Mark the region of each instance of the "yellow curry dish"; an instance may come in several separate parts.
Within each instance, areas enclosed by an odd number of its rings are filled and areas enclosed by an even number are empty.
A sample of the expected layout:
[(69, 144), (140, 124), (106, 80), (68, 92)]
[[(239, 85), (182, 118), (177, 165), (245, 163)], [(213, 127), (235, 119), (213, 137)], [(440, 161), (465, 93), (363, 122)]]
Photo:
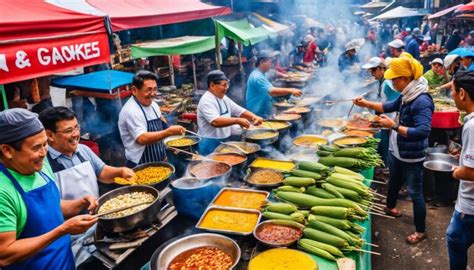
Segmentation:
[(305, 253), (297, 250), (286, 248), (273, 248), (265, 251), (257, 255), (251, 259), (249, 263), (248, 270), (266, 270), (270, 269), (275, 270), (317, 270), (318, 266), (316, 262), (312, 257)]
[(291, 161), (275, 160), (263, 158), (257, 158), (252, 162), (251, 167), (263, 168), (272, 169), (280, 171), (289, 171), (295, 168), (295, 164)]
[(325, 139), (318, 136), (305, 135), (307, 136), (302, 136), (298, 137), (293, 140), (293, 144), (298, 146), (307, 147), (316, 147), (320, 145), (327, 145), (328, 143), (329, 142)]
[(213, 204), (218, 206), (229, 207), (250, 209), (259, 210), (266, 202), (267, 196), (268, 198), (268, 193), (260, 192), (245, 191), (233, 189), (226, 189), (221, 192), (213, 203)]
[(358, 145), (363, 144), (367, 142), (367, 139), (363, 137), (359, 137), (354, 136), (350, 137), (347, 137), (338, 139), (334, 141), (334, 144), (339, 145)]
[(255, 211), (251, 211), (231, 209), (226, 209), (212, 208), (206, 212), (204, 217), (197, 227), (202, 229), (206, 229), (215, 231), (219, 231), (242, 234), (248, 234), (252, 233), (260, 218), (259, 213)]
[(191, 138), (184, 137), (182, 138), (174, 139), (166, 142), (166, 146), (173, 147), (185, 147), (193, 145), (195, 142), (195, 140)]

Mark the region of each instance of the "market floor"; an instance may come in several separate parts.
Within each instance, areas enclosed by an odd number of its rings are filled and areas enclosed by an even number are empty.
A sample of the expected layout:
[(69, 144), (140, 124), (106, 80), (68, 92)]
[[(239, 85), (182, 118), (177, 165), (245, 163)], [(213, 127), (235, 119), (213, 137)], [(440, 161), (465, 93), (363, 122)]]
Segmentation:
[[(423, 269), (430, 270), (432, 269), (441, 270), (449, 269), (445, 234), (453, 211), (453, 207), (445, 207), (437, 208), (427, 204), (427, 226), (428, 239), (417, 245), (413, 246), (409, 245), (405, 241), (406, 236), (414, 231), (412, 205), (410, 200), (399, 200), (397, 207), (404, 215), (397, 219), (391, 219), (374, 216), (372, 226), (372, 242), (380, 247), (373, 250), (383, 254), (380, 256), (372, 256), (372, 269), (376, 270), (380, 269), (387, 270), (397, 269), (398, 270), (419, 270)], [(474, 247), (470, 247), (469, 254), (470, 261), (468, 269), (474, 270)]]

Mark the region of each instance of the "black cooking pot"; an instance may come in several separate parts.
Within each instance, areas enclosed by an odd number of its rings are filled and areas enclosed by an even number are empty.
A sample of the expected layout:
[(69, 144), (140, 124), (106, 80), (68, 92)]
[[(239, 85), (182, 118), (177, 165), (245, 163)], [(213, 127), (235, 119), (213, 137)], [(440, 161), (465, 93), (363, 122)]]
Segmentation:
[(147, 207), (135, 213), (119, 218), (111, 218), (99, 217), (98, 224), (105, 232), (112, 233), (119, 233), (129, 231), (137, 228), (149, 226), (155, 222), (161, 207), (162, 201), (171, 190), (167, 188), (167, 192), (161, 193), (156, 189), (154, 187), (142, 185), (136, 185), (132, 186), (127, 186), (113, 190), (101, 196), (98, 200), (99, 209), (108, 200), (120, 195), (135, 192), (146, 192), (152, 194), (156, 199)]
[(169, 185), (170, 181), (173, 176), (175, 172), (175, 168), (172, 164), (164, 162), (149, 162), (151, 163), (147, 163), (139, 165), (134, 168), (133, 169), (134, 172), (137, 172), (146, 168), (151, 167), (163, 167), (161, 166), (167, 167), (171, 169), (171, 171), (167, 178), (158, 183), (150, 185), (152, 186), (159, 190), (163, 190), (165, 188)]

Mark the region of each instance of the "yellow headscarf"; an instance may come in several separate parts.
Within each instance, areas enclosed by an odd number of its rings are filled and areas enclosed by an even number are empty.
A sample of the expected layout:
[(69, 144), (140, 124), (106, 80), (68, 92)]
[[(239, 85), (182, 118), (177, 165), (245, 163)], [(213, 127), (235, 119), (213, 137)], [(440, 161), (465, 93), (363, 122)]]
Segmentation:
[(392, 59), (390, 64), (390, 68), (384, 73), (384, 77), (389, 80), (400, 77), (413, 77), (415, 80), (420, 78), (423, 74), (423, 67), (419, 61), (415, 59), (408, 53), (400, 56), (402, 57)]

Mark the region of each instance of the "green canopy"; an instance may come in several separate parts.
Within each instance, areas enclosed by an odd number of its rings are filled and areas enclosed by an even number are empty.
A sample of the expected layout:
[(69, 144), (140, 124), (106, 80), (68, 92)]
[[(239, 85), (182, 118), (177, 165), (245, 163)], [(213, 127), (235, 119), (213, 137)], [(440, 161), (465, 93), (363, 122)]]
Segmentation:
[(158, 40), (141, 43), (134, 44), (131, 46), (132, 58), (139, 58), (152, 56), (165, 55), (186, 55), (200, 53), (211, 50), (215, 48), (215, 36), (184, 36), (182, 37)]
[(228, 37), (236, 40), (242, 43), (244, 46), (253, 45), (266, 39), (270, 37), (276, 37), (277, 33), (268, 30), (262, 26), (258, 27), (254, 27), (249, 23), (247, 19), (242, 19), (235, 21), (226, 21), (216, 20), (217, 26), (217, 32), (218, 40), (220, 40), (224, 37)]

